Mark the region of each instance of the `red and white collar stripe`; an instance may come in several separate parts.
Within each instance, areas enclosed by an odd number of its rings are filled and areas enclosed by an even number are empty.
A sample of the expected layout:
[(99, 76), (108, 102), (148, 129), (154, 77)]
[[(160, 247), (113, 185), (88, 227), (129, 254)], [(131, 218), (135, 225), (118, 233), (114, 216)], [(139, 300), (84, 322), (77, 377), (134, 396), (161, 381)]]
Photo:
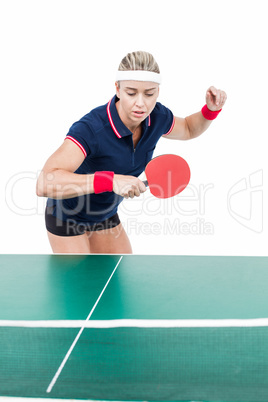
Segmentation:
[(111, 99), (108, 104), (107, 106), (107, 110), (108, 118), (114, 132), (118, 138), (122, 138), (122, 137), (117, 130), (113, 122), (110, 109), (110, 106), (112, 99)]

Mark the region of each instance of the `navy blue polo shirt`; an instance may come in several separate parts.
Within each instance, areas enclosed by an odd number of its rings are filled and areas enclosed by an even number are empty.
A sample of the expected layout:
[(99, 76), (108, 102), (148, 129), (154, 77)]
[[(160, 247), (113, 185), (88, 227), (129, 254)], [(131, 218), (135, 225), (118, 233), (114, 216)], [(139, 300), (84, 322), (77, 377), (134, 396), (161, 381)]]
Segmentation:
[[(72, 125), (65, 139), (73, 141), (81, 149), (85, 156), (84, 161), (75, 173), (80, 174), (92, 174), (98, 171), (112, 171), (116, 174), (138, 176), (144, 171), (146, 165), (151, 159), (157, 143), (161, 136), (169, 134), (174, 126), (174, 116), (170, 110), (158, 102), (152, 112), (142, 123), (142, 135), (134, 151), (133, 145), (132, 132), (124, 125), (117, 112), (116, 103), (119, 99), (115, 96), (107, 104), (94, 109)], [(106, 192), (99, 194), (91, 194), (63, 200), (58, 200), (48, 199), (48, 206), (55, 206), (53, 215), (65, 221), (69, 218), (73, 219), (79, 223), (92, 223), (100, 222), (114, 215), (117, 211), (118, 206), (124, 198), (112, 192)]]

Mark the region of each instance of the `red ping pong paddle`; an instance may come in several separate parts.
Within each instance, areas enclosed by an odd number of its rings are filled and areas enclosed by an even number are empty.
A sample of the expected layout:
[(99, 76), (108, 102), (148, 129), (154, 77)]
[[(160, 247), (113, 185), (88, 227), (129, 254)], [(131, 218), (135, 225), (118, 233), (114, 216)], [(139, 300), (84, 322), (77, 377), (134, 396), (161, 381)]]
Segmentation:
[(149, 186), (151, 192), (155, 197), (160, 198), (167, 198), (172, 197), (178, 194), (184, 190), (188, 184), (190, 180), (190, 169), (187, 162), (184, 159), (177, 155), (169, 154), (154, 157), (146, 166), (145, 171), (147, 181), (144, 181), (144, 185)]

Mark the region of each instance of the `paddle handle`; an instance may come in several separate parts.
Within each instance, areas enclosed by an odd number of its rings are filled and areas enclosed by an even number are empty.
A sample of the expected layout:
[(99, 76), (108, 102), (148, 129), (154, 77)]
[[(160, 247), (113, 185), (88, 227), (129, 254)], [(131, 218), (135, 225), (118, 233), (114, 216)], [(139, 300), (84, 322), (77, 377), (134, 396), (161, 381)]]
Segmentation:
[(146, 187), (150, 186), (148, 184), (148, 181), (146, 180), (142, 182), (145, 184)]

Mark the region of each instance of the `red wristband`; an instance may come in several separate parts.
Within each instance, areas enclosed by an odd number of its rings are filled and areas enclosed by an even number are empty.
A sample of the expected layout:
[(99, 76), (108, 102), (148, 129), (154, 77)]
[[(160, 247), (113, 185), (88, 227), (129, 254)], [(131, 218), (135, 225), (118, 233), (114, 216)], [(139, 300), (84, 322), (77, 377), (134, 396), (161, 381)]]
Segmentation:
[(212, 111), (209, 109), (208, 109), (207, 105), (204, 105), (202, 109), (201, 110), (203, 117), (208, 120), (214, 120), (218, 115), (221, 111), (222, 109), (216, 111)]
[(93, 181), (94, 193), (97, 194), (105, 192), (112, 192), (113, 190), (113, 182), (114, 172), (108, 171), (97, 171), (99, 172), (95, 172)]

